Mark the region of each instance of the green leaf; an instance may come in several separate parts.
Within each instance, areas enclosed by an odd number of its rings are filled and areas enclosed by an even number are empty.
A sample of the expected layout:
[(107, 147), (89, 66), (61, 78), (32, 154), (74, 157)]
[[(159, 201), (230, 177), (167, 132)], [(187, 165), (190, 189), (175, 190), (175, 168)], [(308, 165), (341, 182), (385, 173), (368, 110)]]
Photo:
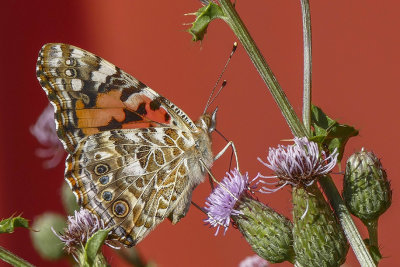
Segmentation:
[(347, 142), (352, 136), (357, 136), (359, 132), (354, 127), (347, 125), (341, 124), (334, 120), (328, 117), (319, 107), (312, 105), (311, 111), (312, 113), (312, 125), (314, 129), (314, 136), (310, 140), (318, 143), (324, 147), (328, 148), (331, 153), (336, 147), (338, 154), (338, 162), (340, 162), (343, 156), (344, 149)]
[(196, 19), (193, 23), (191, 28), (187, 31), (192, 35), (192, 40), (195, 41), (203, 40), (205, 34), (206, 34), (209, 23), (213, 20), (217, 18), (224, 18), (224, 13), (223, 13), (221, 8), (216, 4), (212, 2), (211, 2), (206, 6), (204, 6), (199, 9), (194, 15), (196, 15)]
[(18, 227), (20, 227), (29, 228), (29, 224), (28, 220), (18, 216), (19, 217), (11, 217), (7, 219), (0, 221), (0, 234), (3, 233), (13, 233), (15, 228)]
[(82, 264), (85, 266), (94, 266), (95, 264), (96, 257), (100, 249), (106, 240), (111, 229), (106, 229), (104, 230), (100, 230), (95, 233), (87, 242), (85, 246), (84, 257), (84, 261), (86, 261)]

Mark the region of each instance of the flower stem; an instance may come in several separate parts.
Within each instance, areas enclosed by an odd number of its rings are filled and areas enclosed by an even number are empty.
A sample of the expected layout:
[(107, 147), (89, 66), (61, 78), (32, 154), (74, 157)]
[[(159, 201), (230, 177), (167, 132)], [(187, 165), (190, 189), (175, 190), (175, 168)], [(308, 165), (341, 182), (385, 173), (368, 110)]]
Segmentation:
[(309, 0), (300, 0), (302, 9), (303, 31), (304, 68), (303, 87), (304, 85), (303, 94), (303, 123), (308, 133), (311, 134), (311, 90), (312, 68), (312, 57), (311, 28), (311, 20), (309, 4)]
[(225, 15), (224, 19), (231, 28), (242, 44), (256, 68), (257, 70), (268, 87), (274, 99), (278, 105), (291, 130), (295, 136), (302, 137), (307, 135), (304, 127), (294, 111), (293, 107), (290, 104), (286, 96), (268, 65), (239, 16), (229, 0), (219, 0), (220, 6)]
[(378, 226), (378, 219), (376, 219), (371, 221), (365, 222), (365, 223), (367, 227), (369, 235), (369, 244), (370, 246), (374, 246), (378, 248), (378, 230), (377, 232)]
[(14, 266), (23, 267), (32, 267), (34, 266), (23, 259), (15, 255), (2, 247), (0, 247), (0, 259)]
[(350, 214), (345, 205), (341, 197), (330, 176), (324, 176), (319, 179), (319, 182), (326, 195), (336, 214), (341, 224), (345, 234), (359, 262), (362, 267), (374, 267), (376, 266), (371, 256), (352, 219)]

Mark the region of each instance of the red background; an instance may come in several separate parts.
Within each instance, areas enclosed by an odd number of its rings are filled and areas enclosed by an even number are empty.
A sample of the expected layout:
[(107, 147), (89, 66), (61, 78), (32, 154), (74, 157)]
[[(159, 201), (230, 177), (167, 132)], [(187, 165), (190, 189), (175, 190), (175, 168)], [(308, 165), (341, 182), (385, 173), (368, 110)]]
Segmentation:
[[(199, 1), (103, 1), (87, 0), (83, 1), (6, 1), (2, 3), (1, 30), (1, 81), (0, 114), (1, 118), (0, 189), (0, 217), (5, 218), (22, 212), (24, 217), (31, 219), (46, 211), (63, 212), (60, 196), (60, 187), (63, 182), (63, 164), (52, 170), (43, 170), (41, 160), (33, 154), (39, 144), (28, 131), (48, 102), (35, 77), (35, 66), (37, 54), (42, 45), (49, 42), (65, 42), (84, 48), (114, 63), (177, 104), (193, 119), (198, 118), (236, 38), (223, 21), (212, 22), (203, 44), (192, 43), (182, 24), (191, 22), (195, 17), (182, 15), (196, 11), (200, 6)], [(313, 102), (323, 108), (331, 117), (360, 129), (360, 135), (349, 142), (344, 158), (363, 147), (374, 151), (381, 159), (391, 181), (394, 194), (392, 208), (380, 219), (379, 240), (384, 258), (379, 266), (392, 266), (400, 261), (398, 242), (400, 236), (398, 188), (400, 183), (397, 179), (400, 175), (398, 166), (399, 108), (400, 20), (399, 16), (400, 4), (397, 0), (382, 1), (366, 0), (339, 0), (335, 1), (311, 1), (313, 40)], [(239, 47), (224, 77), (229, 83), (215, 103), (219, 106), (218, 129), (236, 143), (242, 169), (254, 177), (258, 171), (270, 174), (256, 159), (259, 155), (265, 158), (267, 149), (292, 136), (277, 107), (242, 47)], [(301, 114), (302, 78), (302, 33), (299, 1), (238, 1), (237, 8), (293, 105), (297, 113)], [(236, 266), (244, 257), (254, 254), (238, 231), (232, 228), (223, 236), (214, 237), (214, 231), (203, 225), (204, 215), (194, 208), (176, 227), (165, 221), (137, 247), (142, 254), (162, 266)], [(50, 263), (41, 260), (32, 247), (27, 229), (18, 229), (13, 235), (0, 235), (0, 244), (37, 265), (44, 266), (59, 266), (60, 262)], [(264, 202), (290, 217), (291, 204), (289, 189), (284, 189), (275, 194), (263, 197)], [(201, 184), (194, 194), (194, 201), (202, 205), (210, 190), (208, 184)], [(213, 172), (221, 179), (228, 166), (229, 157), (225, 156), (214, 165)], [(351, 251), (346, 262), (350, 266), (359, 266)], [(215, 139), (215, 151), (223, 147), (224, 143), (216, 134)], [(116, 256), (109, 254), (110, 263), (115, 266), (120, 264)], [(341, 187), (341, 175), (334, 175), (335, 180)], [(357, 220), (364, 238), (366, 232)], [(286, 263), (279, 266), (290, 266)]]

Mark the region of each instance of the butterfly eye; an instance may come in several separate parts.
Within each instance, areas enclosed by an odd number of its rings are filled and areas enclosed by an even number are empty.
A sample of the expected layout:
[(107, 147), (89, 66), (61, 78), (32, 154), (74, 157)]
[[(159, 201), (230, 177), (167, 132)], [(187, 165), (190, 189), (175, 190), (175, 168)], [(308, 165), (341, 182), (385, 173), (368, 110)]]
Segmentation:
[(77, 75), (77, 71), (74, 69), (70, 68), (65, 70), (65, 75), (68, 77), (76, 77)]
[(65, 65), (70, 66), (75, 66), (76, 64), (76, 60), (73, 58), (67, 58), (65, 61)]
[(95, 166), (94, 171), (96, 174), (100, 176), (100, 175), (104, 174), (109, 171), (110, 168), (109, 167), (107, 164), (99, 164)]
[(100, 183), (104, 185), (108, 183), (109, 183), (110, 179), (109, 176), (102, 176), (99, 180)]
[(129, 210), (129, 206), (128, 205), (125, 201), (119, 200), (120, 201), (116, 201), (113, 206), (113, 212), (115, 216), (120, 217), (125, 217), (127, 214)]
[(111, 201), (113, 196), (111, 192), (107, 191), (104, 191), (102, 194), (102, 198), (106, 201)]

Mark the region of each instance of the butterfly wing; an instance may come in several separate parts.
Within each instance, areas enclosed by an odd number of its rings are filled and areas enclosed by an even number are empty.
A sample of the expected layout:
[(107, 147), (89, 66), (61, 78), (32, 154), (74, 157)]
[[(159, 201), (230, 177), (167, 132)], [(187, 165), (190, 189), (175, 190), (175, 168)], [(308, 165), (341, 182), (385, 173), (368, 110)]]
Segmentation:
[(172, 213), (182, 200), (187, 202), (187, 192), (195, 186), (190, 178), (189, 168), (192, 160), (188, 153), (194, 145), (194, 140), (185, 133), (177, 129), (167, 127), (146, 129), (124, 130), (115, 130), (107, 131), (86, 137), (79, 144), (75, 154), (68, 157), (67, 162), (66, 176), (81, 205), (98, 215), (109, 226), (115, 226), (114, 236), (127, 246), (135, 245), (151, 231), (158, 224)]
[(141, 82), (105, 60), (89, 52), (68, 44), (45, 44), (40, 51), (37, 63), (37, 76), (50, 101), (55, 108), (55, 116), (57, 127), (57, 133), (65, 148), (70, 153), (74, 152), (78, 143), (83, 137), (103, 131), (115, 129), (127, 129), (166, 126), (176, 127), (190, 131), (196, 131), (196, 126), (184, 112)]
[[(67, 159), (65, 176), (81, 205), (98, 215), (108, 225), (115, 226), (114, 235), (127, 246), (132, 246), (141, 240), (157, 225), (169, 215), (174, 223), (186, 214), (194, 187), (203, 180), (204, 174), (199, 165), (198, 157), (203, 157), (195, 147), (194, 133), (198, 134), (198, 129), (183, 111), (142, 83), (112, 64), (82, 49), (67, 44), (47, 44), (40, 51), (37, 66), (37, 76), (50, 101), (55, 108), (55, 116), (58, 135), (69, 155)], [(212, 162), (211, 143), (207, 134), (204, 149), (208, 155), (208, 161)]]

